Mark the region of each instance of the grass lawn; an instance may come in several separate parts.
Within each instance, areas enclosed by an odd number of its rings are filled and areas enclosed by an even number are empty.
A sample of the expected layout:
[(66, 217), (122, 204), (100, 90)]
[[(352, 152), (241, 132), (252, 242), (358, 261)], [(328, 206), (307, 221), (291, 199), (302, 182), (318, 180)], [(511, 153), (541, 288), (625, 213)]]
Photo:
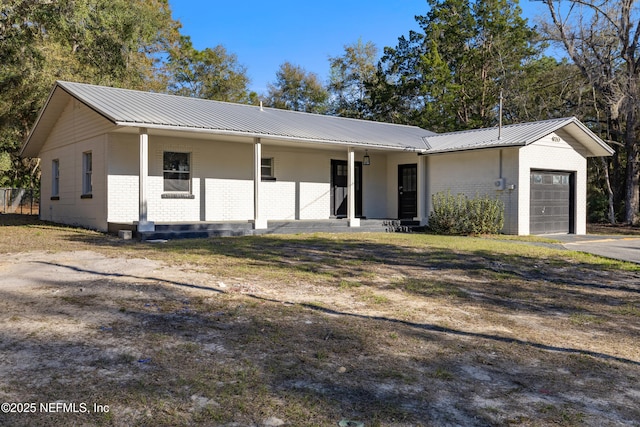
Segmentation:
[[(545, 239), (446, 237), (421, 234), (320, 234), (184, 240), (157, 244), (123, 241), (95, 232), (52, 225), (26, 217), (2, 215), (0, 221), (0, 402), (37, 402), (35, 413), (0, 413), (0, 425), (82, 425), (339, 426), (479, 425), (573, 426), (640, 425), (640, 266), (569, 251)], [(40, 403), (78, 404), (75, 411), (42, 412)]]

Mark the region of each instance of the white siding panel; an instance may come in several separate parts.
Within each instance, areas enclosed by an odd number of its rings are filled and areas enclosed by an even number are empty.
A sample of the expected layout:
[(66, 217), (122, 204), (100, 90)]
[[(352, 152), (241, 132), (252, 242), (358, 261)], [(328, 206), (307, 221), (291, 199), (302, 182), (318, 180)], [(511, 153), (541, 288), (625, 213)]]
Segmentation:
[[(47, 141), (48, 150), (41, 152), (42, 173), (41, 218), (55, 222), (106, 231), (107, 227), (106, 212), (107, 189), (106, 176), (105, 144), (106, 134), (71, 145), (59, 145), (54, 141)], [(83, 160), (83, 152), (92, 151), (92, 198), (82, 198)], [(51, 200), (51, 161), (58, 158), (60, 166), (59, 200)]]
[(65, 108), (56, 124), (53, 128), (41, 151), (43, 152), (90, 139), (107, 133), (116, 128), (113, 124), (77, 100), (71, 99)]

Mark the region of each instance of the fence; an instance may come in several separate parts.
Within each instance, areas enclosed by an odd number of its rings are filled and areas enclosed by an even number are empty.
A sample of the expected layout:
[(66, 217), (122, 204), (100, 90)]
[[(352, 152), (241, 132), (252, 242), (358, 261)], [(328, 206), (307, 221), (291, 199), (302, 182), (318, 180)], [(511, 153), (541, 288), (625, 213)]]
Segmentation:
[(26, 214), (35, 215), (39, 213), (39, 195), (36, 190), (30, 189), (0, 188), (0, 213)]

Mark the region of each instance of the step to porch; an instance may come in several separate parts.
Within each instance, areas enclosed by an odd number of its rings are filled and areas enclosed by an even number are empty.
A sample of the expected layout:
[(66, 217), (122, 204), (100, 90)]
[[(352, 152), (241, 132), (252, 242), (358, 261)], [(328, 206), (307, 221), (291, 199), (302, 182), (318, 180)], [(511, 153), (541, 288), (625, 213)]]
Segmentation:
[(183, 239), (190, 238), (227, 237), (254, 235), (283, 234), (326, 233), (361, 232), (398, 232), (407, 233), (422, 230), (418, 221), (381, 219), (361, 219), (359, 227), (350, 227), (347, 219), (331, 219), (327, 220), (303, 220), (281, 221), (269, 221), (267, 229), (254, 230), (252, 224), (248, 222), (214, 222), (176, 223), (156, 223), (154, 232), (136, 232), (135, 225), (125, 224), (109, 224), (109, 231), (117, 235), (118, 230), (126, 229), (134, 231), (135, 235), (143, 241)]
[(222, 223), (200, 222), (195, 223), (173, 223), (167, 224), (159, 223), (155, 225), (155, 231), (137, 233), (137, 235), (142, 241), (183, 239), (192, 238), (229, 237), (252, 235), (254, 230), (252, 224), (247, 222), (226, 222)]
[(349, 222), (345, 219), (331, 219), (333, 220), (311, 221), (298, 220), (296, 221), (269, 221), (267, 230), (254, 230), (254, 234), (294, 234), (324, 232), (330, 233), (345, 232), (411, 232), (420, 227), (419, 221), (397, 220), (375, 219), (360, 219), (360, 227), (349, 227)]

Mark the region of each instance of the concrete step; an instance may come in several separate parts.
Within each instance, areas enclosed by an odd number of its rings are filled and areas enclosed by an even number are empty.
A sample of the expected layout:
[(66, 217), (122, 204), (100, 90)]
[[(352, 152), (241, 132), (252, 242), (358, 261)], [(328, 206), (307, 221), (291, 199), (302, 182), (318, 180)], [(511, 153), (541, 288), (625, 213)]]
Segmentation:
[(254, 230), (252, 224), (244, 221), (236, 222), (226, 222), (216, 223), (212, 222), (176, 223), (156, 223), (154, 232), (136, 233), (142, 241), (157, 240), (166, 240), (192, 238), (224, 237), (254, 235), (277, 234), (297, 234), (325, 232), (329, 233), (352, 232), (400, 232), (407, 233), (422, 230), (418, 221), (405, 220), (369, 219), (362, 219), (359, 227), (350, 227), (347, 219), (332, 219), (319, 221), (307, 220), (283, 221), (269, 221), (267, 230)]

